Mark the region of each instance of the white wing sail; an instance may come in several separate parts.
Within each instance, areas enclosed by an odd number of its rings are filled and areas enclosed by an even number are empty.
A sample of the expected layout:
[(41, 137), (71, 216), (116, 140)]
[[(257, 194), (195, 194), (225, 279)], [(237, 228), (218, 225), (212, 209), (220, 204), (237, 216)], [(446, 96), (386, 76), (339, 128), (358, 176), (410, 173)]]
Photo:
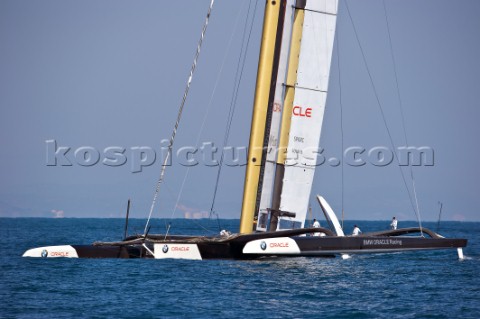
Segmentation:
[(305, 222), (314, 174), (317, 163), (317, 156), (328, 88), (331, 59), (333, 48), (338, 4), (336, 0), (309, 0), (306, 5), (303, 32), (295, 92), (288, 146), (280, 205), (280, 210), (295, 213), (296, 217), (280, 217), (277, 229), (290, 229), (303, 227)]

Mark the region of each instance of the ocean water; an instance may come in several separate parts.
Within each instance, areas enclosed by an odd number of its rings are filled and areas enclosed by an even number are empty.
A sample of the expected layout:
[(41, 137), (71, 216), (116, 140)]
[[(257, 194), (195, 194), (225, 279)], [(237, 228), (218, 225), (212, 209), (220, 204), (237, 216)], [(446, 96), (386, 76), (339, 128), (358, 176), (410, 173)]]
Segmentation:
[[(88, 244), (100, 240), (119, 240), (123, 234), (123, 221), (119, 219), (55, 219), (22, 218), (18, 219), (0, 219), (0, 318), (321, 318), (480, 318), (480, 223), (443, 222), (439, 232), (448, 237), (463, 237), (469, 239), (469, 245), (464, 251), (467, 259), (459, 261), (455, 250), (355, 256), (349, 259), (325, 258), (268, 259), (259, 261), (214, 261), (85, 259), (41, 259), (20, 257), (26, 249), (46, 245), (75, 244)], [(186, 220), (173, 220), (171, 233), (207, 234), (207, 230), (218, 232), (217, 220), (190, 221)], [(356, 222), (364, 232), (385, 229), (389, 222), (349, 221), (344, 228), (349, 229)], [(144, 220), (131, 220), (130, 234), (143, 231)], [(232, 230), (238, 229), (238, 220), (219, 220), (220, 226)], [(154, 220), (151, 232), (165, 232), (166, 222), (162, 220)], [(425, 223), (425, 227), (436, 229), (436, 223)], [(401, 222), (400, 227), (413, 226), (414, 223)]]

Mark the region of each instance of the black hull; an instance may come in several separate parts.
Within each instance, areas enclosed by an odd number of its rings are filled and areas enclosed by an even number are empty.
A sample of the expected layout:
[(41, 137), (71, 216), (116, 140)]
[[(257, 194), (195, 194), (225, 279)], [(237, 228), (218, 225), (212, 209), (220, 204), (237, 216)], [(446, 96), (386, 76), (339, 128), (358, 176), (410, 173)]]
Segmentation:
[(77, 252), (79, 258), (140, 258), (145, 255), (145, 249), (141, 246), (105, 246), (83, 245), (71, 245)]
[[(241, 235), (235, 235), (227, 237), (169, 236), (162, 235), (134, 236), (121, 242), (103, 243), (96, 243), (89, 245), (55, 246), (38, 248), (27, 251), (23, 256), (30, 257), (61, 257), (84, 258), (141, 258), (174, 259), (252, 259), (267, 257), (332, 257), (339, 255), (370, 253), (380, 253), (427, 250), (456, 249), (466, 247), (467, 239), (450, 239), (442, 237), (426, 228), (422, 230), (422, 234), (430, 237), (419, 236), (415, 237), (406, 235), (419, 232), (419, 228), (411, 228), (366, 234), (359, 236), (336, 236), (327, 229), (303, 229)], [(326, 236), (311, 236), (320, 231)]]

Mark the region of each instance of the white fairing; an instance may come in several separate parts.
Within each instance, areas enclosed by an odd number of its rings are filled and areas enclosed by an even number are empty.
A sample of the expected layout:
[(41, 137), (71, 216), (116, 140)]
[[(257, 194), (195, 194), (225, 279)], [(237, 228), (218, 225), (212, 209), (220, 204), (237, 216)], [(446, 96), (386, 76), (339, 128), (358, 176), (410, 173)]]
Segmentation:
[(77, 252), (72, 246), (68, 245), (64, 245), (60, 246), (49, 246), (30, 249), (25, 252), (22, 257), (31, 257), (52, 258), (57, 258), (61, 257), (66, 258), (78, 258)]
[(266, 231), (266, 225), (268, 217), (268, 213), (267, 208), (271, 207), (271, 203), (276, 165), (277, 152), (283, 104), (285, 92), (284, 84), (286, 80), (288, 59), (290, 46), (294, 14), (294, 8), (295, 0), (287, 0), (284, 25), (282, 37), (282, 45), (281, 47), (275, 92), (272, 114), (265, 166), (259, 209), (259, 221), (257, 224), (257, 231)]
[(270, 238), (255, 240), (249, 242), (244, 246), (243, 251), (244, 254), (280, 255), (285, 254), (300, 254), (300, 250), (296, 242), (292, 238), (286, 237), (281, 237), (277, 238)]
[(464, 258), (463, 249), (461, 248), (457, 248), (458, 257), (460, 260), (464, 260)]
[(327, 220), (331, 221), (331, 223), (332, 223), (337, 236), (344, 236), (344, 233), (336, 215), (331, 207), (323, 197), (319, 195), (317, 195), (317, 199)]
[(296, 218), (282, 217), (278, 225), (278, 229), (299, 228), (304, 227), (315, 169), (317, 164), (317, 156), (328, 88), (331, 59), (333, 48), (336, 22), (337, 0), (324, 0), (322, 1), (307, 1), (304, 23), (297, 79), (295, 86), (295, 92), (291, 124), (281, 199), (280, 210), (296, 213)]
[(202, 258), (197, 245), (195, 244), (170, 244), (160, 243), (158, 244), (154, 244), (154, 255), (155, 259), (181, 259), (198, 260), (202, 260)]

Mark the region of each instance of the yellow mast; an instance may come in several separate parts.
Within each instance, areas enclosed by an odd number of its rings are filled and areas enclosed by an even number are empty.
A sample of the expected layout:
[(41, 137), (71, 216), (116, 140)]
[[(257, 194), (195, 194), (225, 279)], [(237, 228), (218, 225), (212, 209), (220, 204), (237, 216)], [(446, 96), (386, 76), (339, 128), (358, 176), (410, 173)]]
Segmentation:
[(239, 233), (251, 233), (253, 229), (257, 194), (262, 157), (264, 139), (269, 96), (271, 87), (277, 29), (281, 5), (281, 1), (267, 0), (265, 9), (263, 30), (258, 69), (255, 95), (249, 146), (248, 158), (246, 170), (240, 227)]

